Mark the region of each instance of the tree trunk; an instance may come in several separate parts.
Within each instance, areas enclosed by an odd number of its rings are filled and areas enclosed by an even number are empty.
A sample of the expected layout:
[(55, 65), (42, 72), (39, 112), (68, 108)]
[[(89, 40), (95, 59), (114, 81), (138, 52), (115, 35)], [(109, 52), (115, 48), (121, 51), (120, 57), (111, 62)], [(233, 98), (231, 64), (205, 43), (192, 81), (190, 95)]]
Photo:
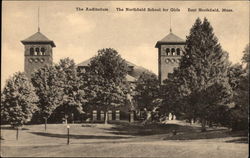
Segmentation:
[(19, 127), (17, 127), (16, 138), (16, 140), (18, 140), (19, 134)]
[(194, 124), (193, 123), (193, 119), (192, 118), (190, 119), (189, 120), (190, 125)]
[(130, 114), (130, 123), (133, 123), (134, 121), (134, 111), (131, 111)]
[(209, 127), (212, 128), (213, 126), (213, 125), (212, 121), (209, 121)]
[(108, 113), (109, 112), (105, 111), (105, 124), (108, 124)]
[(72, 122), (74, 125), (74, 113), (72, 113)]
[(45, 133), (47, 129), (47, 118), (43, 118), (45, 119)]
[(67, 118), (68, 120), (68, 115), (65, 115), (65, 122), (66, 126), (68, 122)]
[(204, 132), (206, 131), (206, 121), (207, 120), (203, 119), (201, 121), (201, 127), (202, 125), (201, 131)]

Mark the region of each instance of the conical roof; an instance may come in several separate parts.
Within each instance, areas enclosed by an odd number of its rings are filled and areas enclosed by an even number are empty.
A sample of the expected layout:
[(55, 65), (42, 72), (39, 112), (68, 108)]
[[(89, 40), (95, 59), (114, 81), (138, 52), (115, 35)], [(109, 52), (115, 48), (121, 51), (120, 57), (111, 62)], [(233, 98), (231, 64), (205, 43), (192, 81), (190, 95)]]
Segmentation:
[(52, 45), (52, 47), (55, 47), (55, 43), (40, 32), (38, 32), (29, 37), (24, 40), (20, 41), (24, 44), (35, 43), (48, 43)]
[(171, 32), (161, 40), (159, 42), (158, 40), (155, 47), (157, 47), (162, 44), (169, 44), (176, 43), (185, 44), (185, 40), (182, 39), (176, 35)]

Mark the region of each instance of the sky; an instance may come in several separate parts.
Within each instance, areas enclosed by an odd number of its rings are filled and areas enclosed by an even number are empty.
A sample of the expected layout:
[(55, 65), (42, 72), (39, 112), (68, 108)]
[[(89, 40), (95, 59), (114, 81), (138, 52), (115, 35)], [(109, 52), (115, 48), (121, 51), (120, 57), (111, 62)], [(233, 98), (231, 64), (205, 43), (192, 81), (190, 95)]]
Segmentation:
[[(229, 58), (232, 63), (241, 62), (242, 54), (243, 51), (249, 41), (249, 2), (245, 1), (207, 1), (205, 2), (195, 1), (105, 1), (25, 1), (3, 1), (2, 12), (2, 32), (1, 77), (1, 85), (2, 89), (7, 79), (16, 72), (20, 71), (24, 71), (24, 47), (20, 41), (23, 40), (37, 32), (38, 28), (38, 6), (40, 9), (40, 15), (39, 22), (41, 32), (55, 42), (56, 46), (53, 50), (53, 57), (54, 63), (58, 63), (60, 59), (68, 57), (73, 58), (76, 64), (86, 60), (95, 55), (99, 49), (106, 48), (114, 48), (120, 53), (121, 57), (139, 66), (142, 66), (157, 74), (158, 70), (156, 42), (162, 39), (169, 33), (170, 25), (170, 13), (171, 15), (171, 27), (174, 34), (184, 39), (189, 35), (190, 29), (199, 16), (202, 20), (205, 16), (211, 24), (222, 48), (229, 53)], [(117, 7), (122, 8), (173, 8), (180, 11), (150, 12), (126, 11), (120, 12), (116, 10)], [(188, 8), (217, 8), (221, 10), (223, 8), (232, 9), (232, 12), (188, 12)], [(109, 8), (108, 12), (100, 11), (77, 11), (76, 7), (84, 8), (88, 7), (103, 8)]]

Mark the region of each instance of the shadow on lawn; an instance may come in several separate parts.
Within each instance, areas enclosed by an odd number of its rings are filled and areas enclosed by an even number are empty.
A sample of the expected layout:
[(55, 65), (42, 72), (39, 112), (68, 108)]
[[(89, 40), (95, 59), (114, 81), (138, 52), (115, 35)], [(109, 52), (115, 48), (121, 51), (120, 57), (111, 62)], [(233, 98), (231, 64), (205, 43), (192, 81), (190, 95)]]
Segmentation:
[[(131, 138), (129, 137), (113, 136), (106, 136), (90, 135), (75, 135), (71, 134), (69, 135), (71, 139), (122, 139)], [(30, 132), (30, 133), (37, 135), (49, 137), (63, 138), (67, 138), (69, 136), (66, 134), (55, 134), (51, 133), (35, 132)]]
[[(225, 141), (225, 142), (246, 143), (247, 141), (247, 131), (237, 131), (233, 132), (226, 128), (208, 128), (206, 132), (201, 132), (201, 127), (189, 126), (185, 125), (173, 124), (156, 124), (158, 123), (143, 125), (139, 123), (133, 123), (133, 124), (125, 122), (120, 122), (118, 123), (112, 123), (116, 125), (115, 126), (104, 130), (107, 130), (114, 134), (121, 135), (143, 136), (148, 136), (160, 134), (164, 134), (166, 135), (162, 135), (163, 139), (166, 140), (188, 140), (209, 139), (223, 138), (234, 137), (242, 137), (242, 138), (229, 141)], [(173, 130), (177, 131), (176, 135), (173, 134)]]
[[(16, 130), (16, 128), (8, 126), (4, 126), (6, 127), (1, 127), (1, 130)], [(23, 128), (19, 127), (19, 130), (30, 130), (27, 128)]]
[(228, 129), (222, 129), (220, 130), (212, 130), (204, 132), (192, 132), (182, 133), (175, 135), (169, 135), (164, 138), (164, 140), (190, 140), (207, 139), (225, 138), (234, 137), (242, 137), (242, 138), (230, 140), (224, 142), (233, 143), (246, 143), (247, 141), (247, 135), (246, 131), (237, 131), (233, 132)]
[(248, 137), (242, 137), (244, 138), (240, 138), (226, 141), (228, 143), (241, 143), (248, 144)]
[(143, 125), (139, 123), (134, 123), (120, 122), (118, 123), (112, 123), (116, 125), (115, 126), (108, 129), (103, 129), (111, 132), (109, 133), (120, 135), (126, 135), (139, 136), (143, 136), (161, 134), (167, 134), (172, 133), (173, 130), (177, 130), (179, 132), (191, 131), (195, 131), (198, 129), (197, 127), (185, 126), (174, 124), (159, 124), (155, 123)]

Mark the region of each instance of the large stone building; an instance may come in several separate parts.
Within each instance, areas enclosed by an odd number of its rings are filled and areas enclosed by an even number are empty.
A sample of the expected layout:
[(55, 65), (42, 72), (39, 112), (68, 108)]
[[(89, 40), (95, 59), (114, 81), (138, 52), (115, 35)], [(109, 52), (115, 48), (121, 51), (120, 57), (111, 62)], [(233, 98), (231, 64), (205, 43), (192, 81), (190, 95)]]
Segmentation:
[(56, 46), (54, 42), (53, 41), (49, 39), (38, 30), (39, 31), (26, 39), (21, 41), (24, 46), (24, 69), (27, 76), (30, 80), (32, 72), (46, 65), (52, 65), (53, 63), (53, 47), (55, 47)]
[[(53, 47), (55, 47), (55, 43), (44, 35), (39, 31), (26, 39), (21, 41), (24, 45), (24, 53), (25, 61), (24, 68), (28, 78), (30, 79), (33, 72), (38, 69), (46, 65), (53, 65)], [(186, 42), (174, 34), (170, 31), (168, 35), (161, 40), (156, 43), (155, 47), (158, 48), (158, 72), (160, 84), (163, 84), (163, 81), (168, 78), (168, 74), (173, 72), (174, 68), (178, 67), (181, 57), (183, 54), (185, 43)], [(132, 87), (136, 81), (142, 73), (149, 70), (142, 67), (136, 65), (130, 62), (126, 61), (129, 66), (130, 70), (126, 76), (127, 80), (131, 83)], [(134, 111), (131, 107), (125, 106), (122, 108), (114, 109), (109, 112), (111, 120), (118, 118), (115, 116), (119, 115), (119, 120), (121, 115), (127, 115), (130, 111)], [(77, 67), (78, 71), (83, 71), (87, 68), (89, 63), (91, 59), (78, 63)], [(96, 120), (100, 119), (101, 121), (103, 118), (103, 111), (94, 110), (93, 115)]]
[(185, 43), (185, 41), (179, 37), (172, 33), (171, 29), (170, 32), (170, 33), (161, 40), (156, 43), (155, 47), (158, 48), (158, 75), (160, 83), (163, 84), (163, 81), (168, 78), (168, 74), (171, 73), (173, 73), (174, 68), (178, 67), (181, 57), (183, 54)]
[[(143, 72), (148, 72), (150, 71), (140, 66), (138, 66), (130, 62), (125, 60), (126, 64), (127, 63), (129, 67), (129, 71), (127, 76), (126, 77), (126, 78), (129, 82), (134, 83), (139, 77)], [(89, 59), (84, 61), (78, 64), (77, 63), (77, 67), (78, 71), (86, 71), (84, 70), (88, 68), (88, 64), (89, 64), (92, 58)]]
[[(132, 103), (133, 104), (117, 107), (112, 108), (114, 109), (109, 109), (108, 114), (108, 120), (126, 120), (130, 119), (130, 121), (134, 119), (131, 118), (134, 118), (135, 114), (135, 105)], [(132, 92), (132, 95), (126, 96), (131, 99), (132, 102), (134, 93), (133, 89), (135, 88), (135, 83), (136, 81), (140, 76), (143, 72), (148, 72), (150, 71), (140, 66), (138, 66), (130, 62), (125, 60), (129, 67), (129, 71), (126, 77), (127, 81), (130, 83), (130, 87)], [(89, 112), (88, 112), (91, 116), (92, 121), (96, 122), (100, 122), (104, 121), (104, 111), (100, 110), (96, 110), (99, 109), (93, 105)], [(84, 61), (78, 64), (77, 63), (77, 68), (78, 72), (82, 72), (86, 71), (91, 60), (91, 58), (89, 59)]]

